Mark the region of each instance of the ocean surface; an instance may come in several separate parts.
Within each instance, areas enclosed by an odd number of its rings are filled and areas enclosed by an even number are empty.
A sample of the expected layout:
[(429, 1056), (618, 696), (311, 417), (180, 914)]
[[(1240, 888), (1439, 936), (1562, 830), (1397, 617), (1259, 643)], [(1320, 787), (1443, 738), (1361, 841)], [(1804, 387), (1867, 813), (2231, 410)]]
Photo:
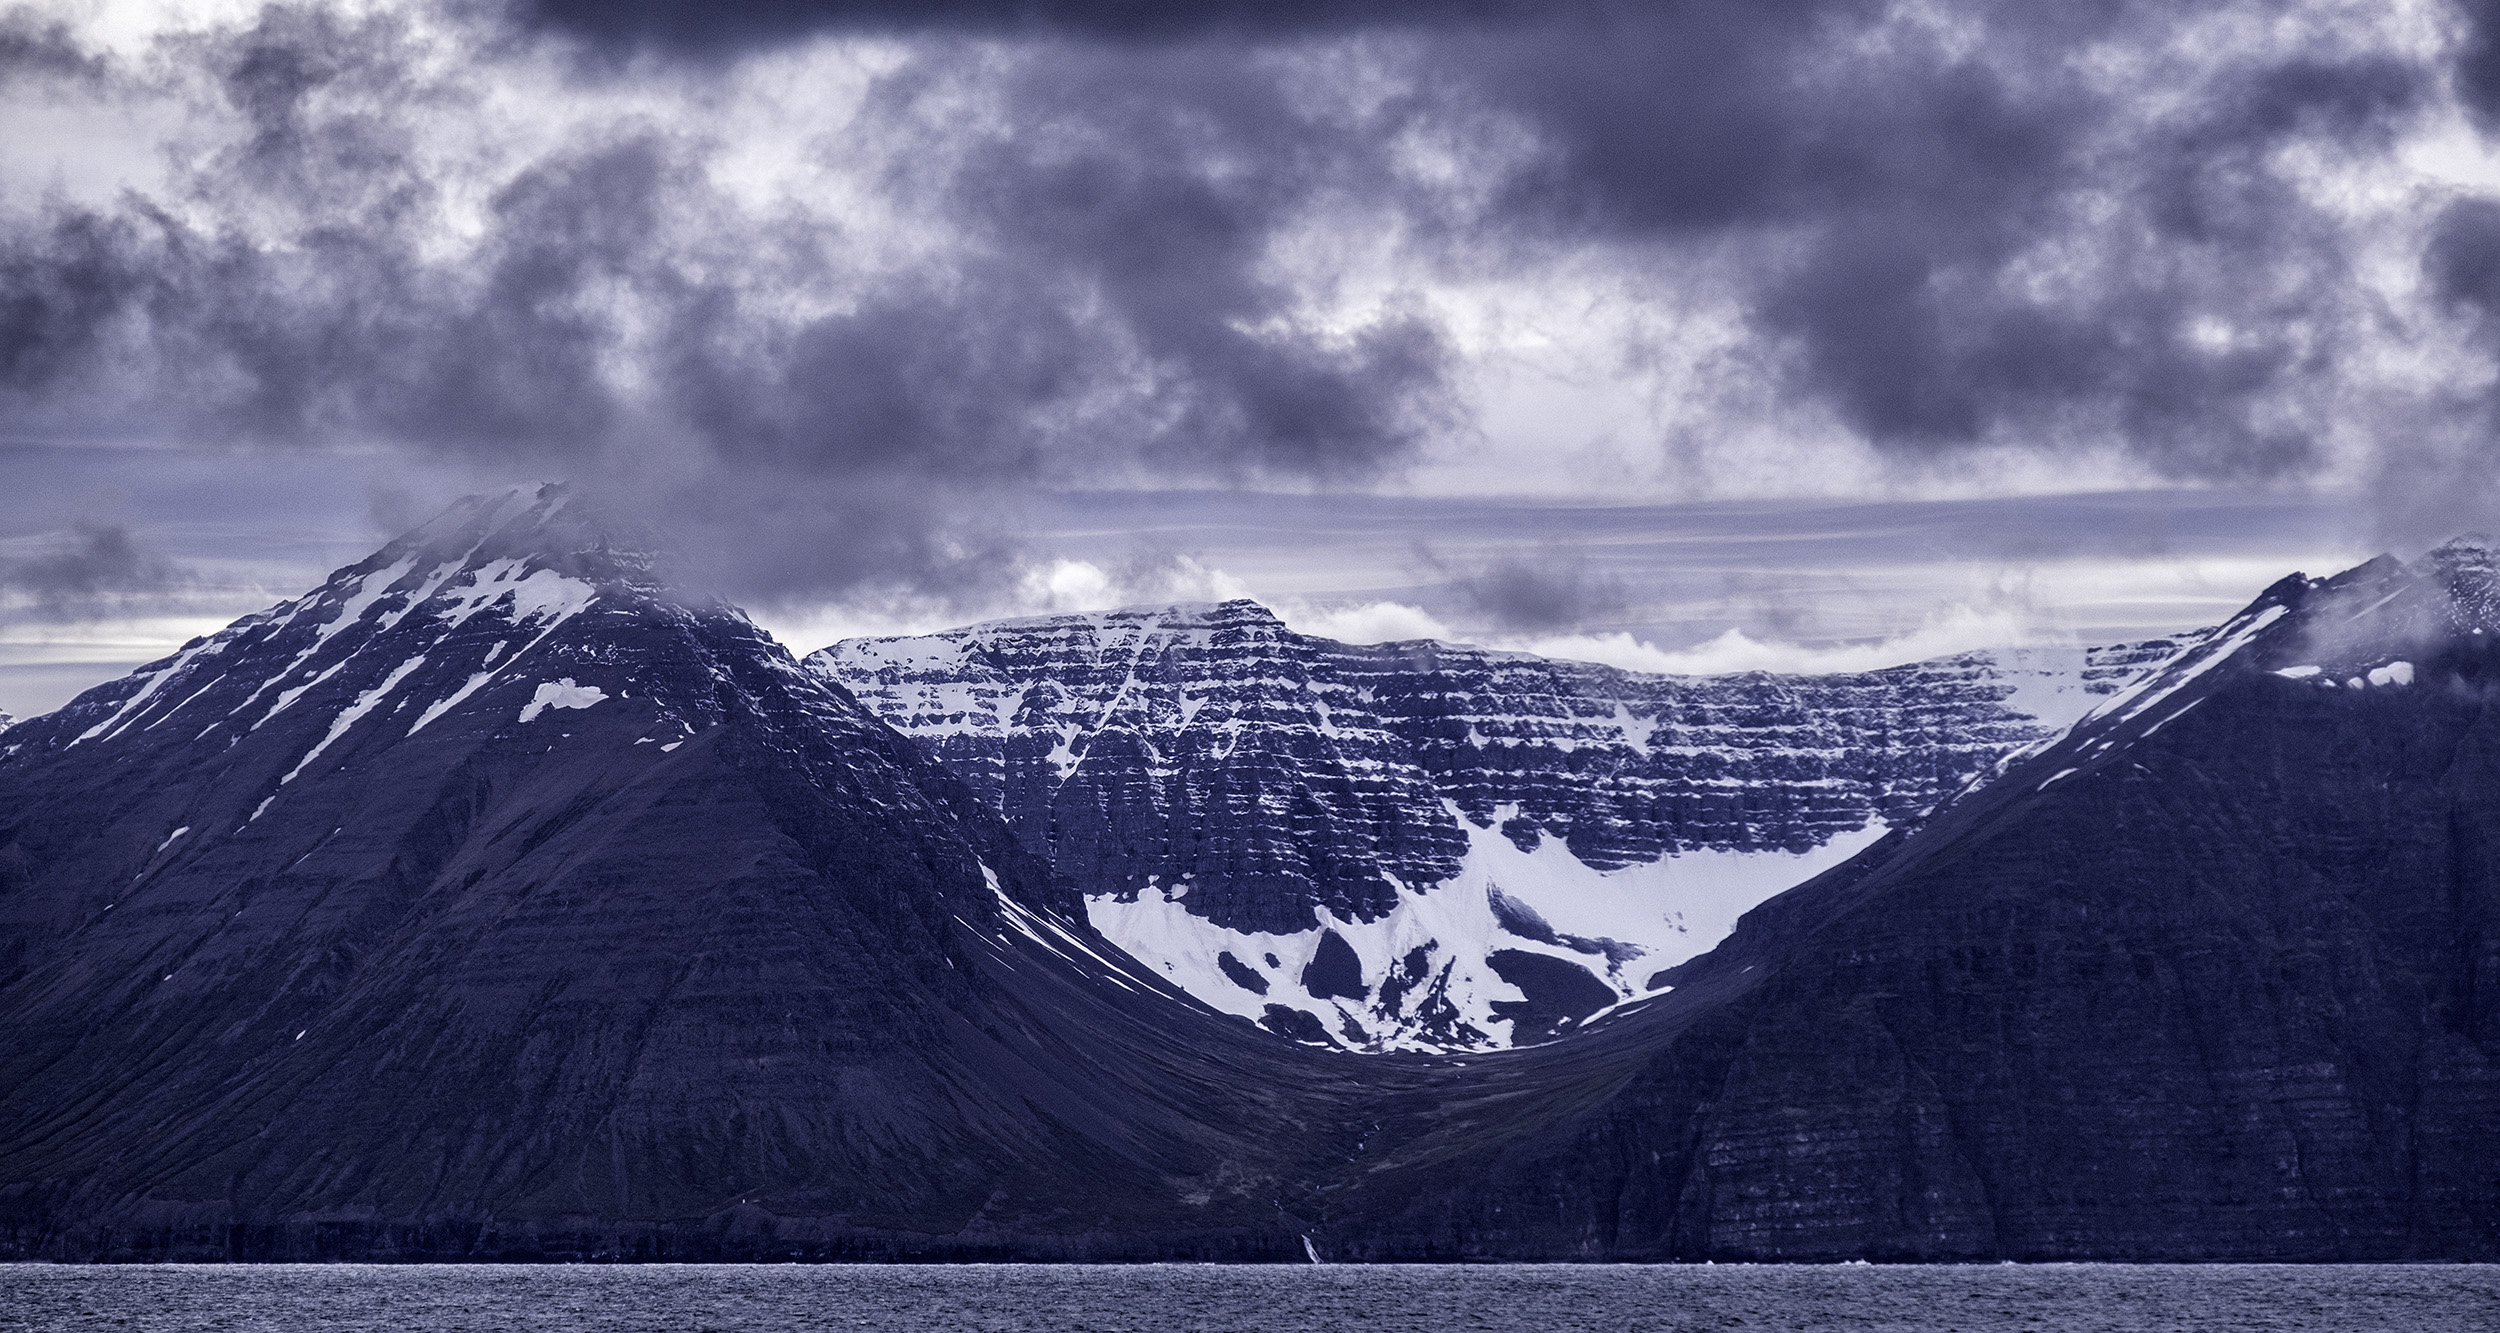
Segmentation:
[(1399, 1266), (1011, 1265), (993, 1266), (94, 1266), (0, 1265), (0, 1329), (513, 1331), (666, 1330), (675, 1333), (862, 1329), (912, 1331), (1066, 1330), (1072, 1333), (1174, 1333), (1340, 1329), (1377, 1333), (1459, 1330), (1931, 1330), (2087, 1333), (2103, 1330), (2302, 1330), (2488, 1333), (2500, 1327), (2500, 1266)]

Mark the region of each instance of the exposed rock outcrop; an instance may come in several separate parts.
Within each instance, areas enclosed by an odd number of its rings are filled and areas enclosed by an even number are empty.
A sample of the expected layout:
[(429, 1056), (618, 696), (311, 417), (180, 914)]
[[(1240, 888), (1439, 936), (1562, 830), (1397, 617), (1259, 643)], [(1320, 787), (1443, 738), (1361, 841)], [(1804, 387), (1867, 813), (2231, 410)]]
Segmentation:
[[(1971, 653), (1877, 671), (1820, 676), (1671, 677), (1428, 641), (1359, 646), (1298, 634), (1252, 601), (1000, 622), (927, 636), (844, 641), (805, 659), (940, 760), (1087, 895), (1096, 926), (1211, 1006), (1350, 1049), (1478, 1049), (1550, 1039), (1610, 1003), (1644, 994), (1658, 973), (1715, 945), (1743, 911), (1920, 815), (2001, 756), (2055, 732), (2183, 642)], [(1302, 984), (1324, 946), (1351, 951), (1361, 976), (1323, 992)]]

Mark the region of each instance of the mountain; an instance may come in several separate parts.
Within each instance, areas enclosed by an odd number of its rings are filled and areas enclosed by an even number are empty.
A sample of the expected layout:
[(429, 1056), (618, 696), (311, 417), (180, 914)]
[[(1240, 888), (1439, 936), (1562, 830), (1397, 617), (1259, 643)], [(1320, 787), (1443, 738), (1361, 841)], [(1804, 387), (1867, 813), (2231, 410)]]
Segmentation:
[(1295, 633), (1255, 602), (999, 621), (934, 635), (843, 641), (804, 659), (957, 774), (1038, 855), (1083, 888), (1094, 926), (1203, 1002), (1303, 1041), (1355, 1050), (1480, 1050), (1548, 1040), (1608, 1006), (1648, 993), (1664, 971), (1716, 945), (1743, 912), (1912, 821), (2006, 754), (2050, 736), (2186, 641), (1965, 654), (1878, 671), (1818, 676), (1672, 677), (1427, 641), (1358, 646)]
[(1467, 1097), (1391, 1100), (1322, 1241), (1346, 1257), (2491, 1260), (2500, 1250), (2500, 870), (2500, 561), (2470, 540), (2404, 564), (2384, 558), (2329, 579), (2286, 578), (2213, 634), (1924, 823), (1750, 913), (1721, 948), (1674, 971), (1668, 994), (1621, 1010), (1570, 1041), (1477, 1063), (1483, 1080)]
[(2472, 542), (2319, 580), (2294, 575), (2054, 736), (2001, 759), (1936, 811), (1747, 913), (1724, 942), (1554, 1041), (1487, 1053), (1346, 1055), (1297, 1044), (1199, 1004), (1089, 926), (1080, 900), (973, 790), (720, 603), (675, 590), (556, 490), (475, 500), (293, 600), (0, 736), (0, 1256), (15, 1258), (1897, 1259), (2500, 1260), (2500, 711), (2500, 559)]
[(138, 1257), (940, 1255), (1235, 1257), (1301, 1253), (1285, 1214), (1323, 1172), (1304, 1157), (1339, 1151), (1330, 1072), (1273, 1037), (1193, 1005), (1098, 937), (1077, 898), (957, 782), (724, 604), (674, 591), (555, 487), (469, 501), (296, 598), (0, 735), (0, 1232), (0, 1254)]

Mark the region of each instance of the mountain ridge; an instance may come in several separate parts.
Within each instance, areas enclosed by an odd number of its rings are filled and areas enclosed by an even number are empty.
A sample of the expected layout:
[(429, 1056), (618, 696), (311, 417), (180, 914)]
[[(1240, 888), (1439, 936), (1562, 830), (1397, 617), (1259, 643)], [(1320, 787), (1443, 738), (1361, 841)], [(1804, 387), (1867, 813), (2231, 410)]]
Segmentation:
[(1356, 1050), (1484, 1050), (1550, 1038), (1603, 1007), (1645, 994), (1656, 974), (1716, 942), (1743, 909), (1818, 872), (1936, 804), (2001, 755), (2045, 736), (2188, 638), (2093, 649), (2015, 649), (1825, 676), (1674, 677), (1424, 640), (1358, 646), (1296, 633), (1256, 602), (1240, 601), (998, 621), (927, 635), (841, 642), (804, 659), (965, 780), (1039, 854), (1085, 889), (1095, 926), (1205, 1002), (1304, 1041)]

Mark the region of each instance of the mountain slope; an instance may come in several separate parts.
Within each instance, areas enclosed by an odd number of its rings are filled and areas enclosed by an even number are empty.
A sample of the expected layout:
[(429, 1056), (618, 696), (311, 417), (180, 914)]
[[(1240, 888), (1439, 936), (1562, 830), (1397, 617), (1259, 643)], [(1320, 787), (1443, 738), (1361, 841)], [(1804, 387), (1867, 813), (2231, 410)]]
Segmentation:
[(1297, 634), (1253, 602), (1006, 621), (922, 637), (844, 641), (805, 659), (953, 770), (1040, 854), (1085, 890), (1096, 926), (1204, 1002), (1301, 1039), (1360, 1049), (1482, 1049), (1548, 1039), (1605, 1006), (1645, 993), (1658, 973), (1715, 945), (1748, 907), (1834, 864), (1930, 807), (2005, 753), (2052, 734), (2180, 642), (1969, 654), (1880, 671), (1828, 676), (1669, 677), (1426, 641), (1358, 646)]
[(1331, 1151), (1328, 1078), (1283, 1043), (1191, 1006), (1099, 939), (1076, 901), (960, 785), (723, 605), (676, 596), (549, 489), (466, 503), (305, 596), (235, 625), (0, 739), (0, 1252), (204, 1256), (852, 1253), (1250, 1255), (1291, 1252), (1301, 1153)]
[(2470, 543), (2321, 580), (2286, 579), (2209, 639), (1929, 822), (1750, 914), (1724, 947), (1676, 972), (1673, 991), (1568, 1042), (1491, 1062), (1479, 1095), (1397, 1110), (1327, 1237), (1347, 1255), (1662, 1258), (2490, 1260), (2500, 1248), (2500, 870), (2500, 603), (2490, 551)]

